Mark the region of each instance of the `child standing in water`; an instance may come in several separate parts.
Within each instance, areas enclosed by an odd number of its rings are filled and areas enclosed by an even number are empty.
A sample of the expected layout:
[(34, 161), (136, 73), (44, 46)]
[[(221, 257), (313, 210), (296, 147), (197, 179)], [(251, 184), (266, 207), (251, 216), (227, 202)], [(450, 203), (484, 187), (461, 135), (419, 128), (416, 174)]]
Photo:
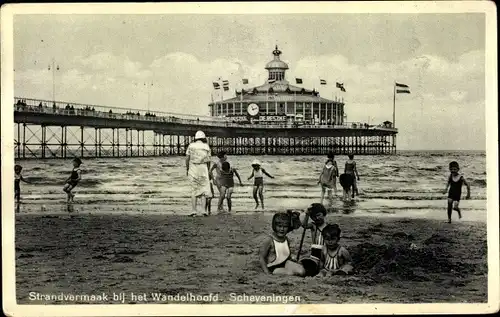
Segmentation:
[(22, 171), (22, 166), (16, 164), (15, 167), (15, 180), (14, 185), (15, 197), (17, 204), (17, 212), (19, 212), (20, 196), (20, 191), (21, 193), (20, 186), (20, 182), (22, 181), (29, 184), (29, 182), (24, 179), (21, 173)]
[(82, 163), (81, 159), (77, 158), (76, 158), (74, 159), (73, 160), (73, 169), (70, 176), (66, 181), (66, 183), (63, 189), (67, 194), (68, 198), (68, 203), (73, 201), (74, 195), (71, 191), (76, 187), (78, 183), (81, 179), (81, 173), (80, 166)]
[(333, 275), (344, 275), (351, 274), (353, 269), (351, 256), (345, 247), (339, 245), (341, 230), (337, 224), (329, 224), (323, 229), (322, 233), (325, 245), (323, 249), (322, 256), (320, 263), (321, 270), (320, 273), (322, 276)]
[(240, 186), (243, 186), (241, 179), (236, 169), (231, 167), (229, 162), (226, 161), (222, 163), (220, 174), (219, 177), (220, 193), (218, 205), (218, 212), (223, 212), (223, 202), (225, 197), (227, 199), (228, 211), (231, 212), (232, 204), (231, 196), (232, 196), (234, 185), (234, 175), (239, 179)]
[(289, 246), (289, 241), (286, 235), (291, 230), (291, 222), (292, 220), (290, 214), (281, 212), (274, 215), (272, 221), (272, 226), (273, 232), (266, 238), (261, 247), (259, 253), (259, 261), (264, 272), (268, 274), (304, 276), (305, 272), (303, 266), (298, 263), (291, 260), (291, 254)]
[(337, 191), (336, 186), (336, 178), (338, 175), (338, 169), (337, 165), (335, 161), (333, 152), (330, 152), (327, 157), (328, 158), (319, 177), (318, 184), (321, 184), (322, 190), (321, 199), (320, 203), (323, 204), (324, 197), (325, 195), (325, 191), (329, 192), (328, 193), (328, 197), (331, 205), (333, 202), (332, 191), (332, 187), (336, 195)]
[(211, 202), (214, 197), (215, 197), (214, 192), (213, 185), (210, 181), (210, 186), (211, 196), (206, 196), (205, 199), (206, 199), (205, 210), (206, 214), (210, 215), (211, 213)]
[[(459, 203), (461, 198), (461, 194), (462, 186), (465, 185), (467, 189), (467, 194), (466, 199), (470, 199), (470, 186), (465, 179), (464, 176), (459, 174), (459, 165), (457, 161), (452, 161), (449, 165), (450, 175), (444, 191), (443, 192), (445, 195), (448, 191), (448, 206), (447, 211), (448, 219), (448, 223), (452, 223), (451, 222), (452, 209), (458, 211), (459, 220), (462, 217), (460, 208), (459, 207)], [(449, 186), (449, 191), (447, 190)]]
[(356, 178), (358, 182), (360, 180), (357, 168), (356, 163), (354, 160), (354, 155), (350, 154), (348, 156), (348, 160), (345, 164), (344, 174), (349, 174), (353, 176), (353, 185), (352, 183), (353, 191), (352, 196), (354, 199), (354, 194), (358, 195), (358, 191)]
[[(253, 197), (256, 202), (256, 206), (255, 209), (257, 209), (259, 205), (259, 202), (258, 198), (259, 196), (261, 202), (261, 206), (263, 210), (264, 208), (263, 185), (263, 175), (265, 175), (273, 179), (275, 178), (269, 174), (262, 168), (261, 167), (260, 162), (256, 161), (255, 159), (252, 163), (252, 168), (253, 168), (251, 176), (247, 179), (250, 180), (253, 176), (254, 178)], [(257, 196), (258, 193), (258, 197)]]
[(343, 196), (342, 200), (346, 202), (351, 200), (351, 193), (353, 199), (354, 195), (353, 187), (354, 181), (354, 175), (345, 173), (339, 176), (339, 182), (341, 185), (343, 189)]

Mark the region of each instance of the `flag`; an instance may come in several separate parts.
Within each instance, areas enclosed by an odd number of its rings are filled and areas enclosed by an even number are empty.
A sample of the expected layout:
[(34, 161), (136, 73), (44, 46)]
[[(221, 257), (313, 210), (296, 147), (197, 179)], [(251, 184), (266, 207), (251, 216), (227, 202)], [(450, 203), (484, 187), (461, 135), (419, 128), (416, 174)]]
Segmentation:
[(242, 79), (242, 83), (244, 84), (248, 84), (249, 82), (249, 80), (247, 79)]
[(224, 91), (228, 91), (229, 89), (229, 87), (227, 86), (225, 86), (223, 87)]
[(397, 87), (400, 87), (404, 89), (396, 89), (396, 93), (405, 93), (410, 94), (409, 86), (405, 84), (395, 83), (396, 88)]
[(220, 90), (220, 86), (219, 83), (215, 82), (213, 82), (214, 89), (218, 90), (219, 88)]
[(346, 92), (345, 87), (344, 89), (344, 84), (342, 83), (336, 82), (336, 88), (339, 88), (342, 92)]
[(302, 84), (303, 82), (302, 78), (296, 78), (296, 84)]
[(326, 85), (327, 84), (326, 80), (322, 79), (320, 79), (320, 84), (322, 85)]
[(223, 80), (223, 86), (225, 86), (225, 87), (229, 85), (229, 81), (227, 80)]
[(270, 84), (276, 82), (276, 79), (269, 79), (268, 82)]

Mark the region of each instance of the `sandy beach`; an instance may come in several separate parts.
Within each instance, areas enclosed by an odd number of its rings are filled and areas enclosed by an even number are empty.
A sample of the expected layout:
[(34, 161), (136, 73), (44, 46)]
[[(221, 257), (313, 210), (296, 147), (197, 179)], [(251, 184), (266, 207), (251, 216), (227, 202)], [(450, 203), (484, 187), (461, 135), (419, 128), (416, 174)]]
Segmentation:
[[(191, 218), (180, 215), (152, 215), (80, 214), (71, 215), (20, 214), (16, 215), (16, 296), (19, 304), (64, 304), (87, 303), (97, 304), (128, 303), (166, 303), (175, 301), (154, 301), (151, 292), (171, 295), (192, 293), (198, 295), (219, 294), (216, 303), (236, 303), (231, 294), (300, 296), (301, 303), (430, 303), (487, 302), (487, 258), (486, 223), (457, 221), (450, 225), (440, 220), (364, 217), (330, 213), (326, 221), (339, 224), (343, 231), (341, 243), (347, 247), (353, 257), (356, 274), (348, 277), (306, 278), (264, 275), (258, 264), (257, 251), (263, 236), (271, 230), (271, 213), (216, 215), (204, 218)], [(72, 300), (32, 300), (36, 294), (107, 294), (111, 297), (93, 301)], [(302, 228), (289, 234), (291, 242), (292, 254), (296, 256)], [(305, 238), (304, 254), (308, 253), (311, 238), (309, 232)], [(125, 294), (124, 298), (112, 300), (112, 293)], [(143, 299), (131, 298), (131, 294), (146, 294)], [(417, 247), (409, 248), (412, 243)]]

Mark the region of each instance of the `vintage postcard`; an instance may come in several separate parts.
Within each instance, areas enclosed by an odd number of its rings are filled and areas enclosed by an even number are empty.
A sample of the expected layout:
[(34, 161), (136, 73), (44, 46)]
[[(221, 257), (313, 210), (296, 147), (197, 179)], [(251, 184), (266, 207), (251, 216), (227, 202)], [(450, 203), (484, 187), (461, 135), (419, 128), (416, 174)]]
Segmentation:
[(486, 1), (293, 2), (102, 4), (14, 4), (1, 7), (2, 133), (2, 241), (3, 310), (7, 316), (38, 316), (229, 315), (483, 313), (499, 311), (499, 280), (497, 20), (495, 3)]

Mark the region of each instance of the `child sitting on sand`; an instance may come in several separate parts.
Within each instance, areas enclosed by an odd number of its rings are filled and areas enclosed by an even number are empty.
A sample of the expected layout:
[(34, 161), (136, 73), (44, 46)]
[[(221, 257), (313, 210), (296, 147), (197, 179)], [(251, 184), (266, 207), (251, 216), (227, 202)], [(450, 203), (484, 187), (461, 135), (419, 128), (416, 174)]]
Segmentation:
[(274, 177), (269, 174), (262, 168), (261, 167), (260, 162), (256, 161), (255, 159), (252, 163), (252, 173), (250, 177), (247, 179), (250, 180), (253, 176), (254, 178), (253, 196), (256, 203), (255, 209), (257, 209), (259, 205), (259, 201), (257, 196), (257, 192), (260, 198), (261, 204), (262, 209), (264, 209), (264, 205), (263, 188), (264, 185), (263, 180), (263, 175), (265, 175), (269, 177), (274, 179)]
[[(466, 199), (470, 199), (470, 186), (463, 176), (459, 174), (459, 170), (460, 170), (458, 162), (452, 161), (449, 165), (450, 175), (447, 182), (445, 190), (443, 191), (444, 195), (448, 191), (448, 206), (447, 211), (448, 219), (448, 223), (451, 223), (452, 209), (457, 211), (460, 220), (462, 216), (460, 208), (459, 207), (459, 203), (461, 198), (461, 194), (462, 186), (465, 185), (467, 189), (467, 194)], [(449, 192), (448, 190), (449, 186)]]
[(72, 162), (73, 162), (73, 169), (70, 176), (66, 181), (66, 183), (63, 189), (67, 194), (68, 198), (68, 202), (72, 202), (74, 197), (74, 194), (70, 191), (76, 187), (78, 183), (81, 179), (81, 173), (80, 166), (82, 163), (81, 159), (78, 158), (74, 158)]
[(318, 203), (313, 203), (307, 210), (306, 212), (309, 216), (312, 221), (303, 227), (311, 230), (312, 242), (313, 245), (324, 245), (323, 240), (322, 231), (326, 226), (325, 218), (327, 213), (326, 209), (322, 204)]
[(228, 211), (231, 212), (232, 204), (231, 196), (232, 196), (234, 185), (234, 175), (239, 179), (240, 186), (243, 186), (241, 179), (236, 169), (231, 167), (229, 162), (223, 161), (219, 177), (220, 193), (218, 205), (218, 212), (223, 212), (223, 202), (225, 197), (227, 199)]
[(268, 274), (304, 276), (305, 272), (303, 266), (291, 259), (291, 254), (289, 246), (289, 241), (286, 235), (290, 231), (292, 224), (291, 214), (281, 212), (275, 214), (272, 219), (272, 226), (273, 232), (266, 238), (261, 247), (259, 253), (259, 261), (264, 272)]
[(354, 194), (358, 195), (358, 190), (356, 180), (356, 178), (358, 182), (360, 180), (357, 168), (356, 163), (354, 160), (354, 156), (353, 154), (349, 154), (348, 156), (348, 160), (345, 164), (344, 174), (349, 174), (353, 176), (353, 185), (352, 183), (353, 191), (353, 196), (352, 196), (354, 199)]
[(341, 230), (337, 224), (329, 224), (323, 229), (322, 233), (325, 245), (323, 249), (320, 265), (321, 268), (320, 273), (321, 276), (334, 275), (344, 275), (351, 274), (353, 270), (351, 257), (347, 249), (339, 244)]
[(332, 192), (332, 188), (336, 194), (337, 191), (336, 186), (336, 178), (338, 175), (338, 169), (337, 165), (335, 161), (333, 152), (330, 152), (327, 157), (328, 158), (325, 164), (319, 177), (318, 184), (321, 184), (322, 191), (321, 195), (321, 199), (320, 203), (323, 204), (324, 197), (325, 195), (325, 191), (329, 192), (328, 193), (328, 197), (331, 205), (333, 201)]

